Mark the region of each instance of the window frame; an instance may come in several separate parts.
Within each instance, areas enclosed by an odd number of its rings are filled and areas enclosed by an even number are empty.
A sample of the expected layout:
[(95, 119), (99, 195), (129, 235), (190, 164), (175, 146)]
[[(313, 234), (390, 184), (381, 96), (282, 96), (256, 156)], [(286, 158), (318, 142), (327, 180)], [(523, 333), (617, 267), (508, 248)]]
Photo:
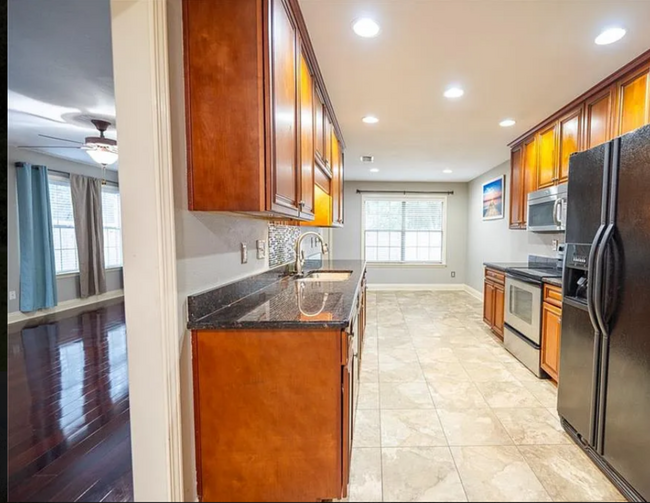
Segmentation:
[[(120, 206), (119, 230), (120, 236), (120, 242), (122, 249), (122, 261), (121, 265), (116, 265), (106, 266), (106, 243), (104, 243), (104, 254), (105, 252), (104, 268), (106, 271), (119, 270), (123, 268), (123, 263), (124, 259), (123, 254), (123, 240), (122, 227), (121, 210)], [(119, 202), (121, 205), (121, 194), (119, 189), (119, 185), (115, 184), (110, 184), (110, 188), (107, 192), (110, 190), (118, 194)], [(101, 191), (103, 195), (103, 193), (105, 188), (109, 187), (108, 183), (102, 186)], [(107, 228), (103, 220), (103, 231)], [(115, 229), (115, 227), (108, 227), (111, 229)], [(102, 208), (102, 218), (103, 216), (103, 206)]]
[[(362, 194), (361, 201), (361, 250), (362, 258), (369, 266), (390, 267), (411, 267), (442, 268), (447, 267), (447, 212), (448, 196), (443, 194), (395, 194), (393, 195), (373, 193)], [(439, 262), (429, 261), (367, 261), (366, 256), (365, 234), (366, 232), (366, 215), (365, 208), (367, 200), (394, 201), (423, 200), (434, 200), (442, 202), (442, 234), (441, 259)], [(399, 232), (406, 232), (403, 228)]]
[[(49, 197), (50, 211), (52, 215), (51, 227), (53, 235), (56, 230), (60, 228), (72, 229), (75, 233), (75, 248), (74, 248), (76, 255), (77, 269), (73, 270), (57, 271), (55, 263), (55, 274), (57, 278), (62, 278), (76, 276), (80, 275), (79, 265), (78, 250), (76, 242), (76, 227), (73, 220), (72, 226), (65, 226), (55, 225), (53, 219), (54, 215), (52, 211), (52, 206), (51, 197)], [(50, 182), (67, 184), (68, 189), (71, 191), (69, 177), (56, 173), (48, 172), (48, 192)]]

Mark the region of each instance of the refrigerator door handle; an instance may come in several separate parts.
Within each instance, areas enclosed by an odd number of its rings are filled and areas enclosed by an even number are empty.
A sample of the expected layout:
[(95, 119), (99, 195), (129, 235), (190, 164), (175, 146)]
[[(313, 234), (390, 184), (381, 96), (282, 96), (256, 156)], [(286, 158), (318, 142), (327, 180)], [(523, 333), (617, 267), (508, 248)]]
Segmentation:
[(600, 239), (606, 228), (606, 224), (601, 224), (597, 231), (591, 246), (588, 261), (588, 274), (589, 274), (586, 293), (587, 295), (587, 305), (589, 317), (595, 332), (599, 332), (599, 325), (595, 307), (594, 291), (599, 275), (596, 266), (596, 257), (599, 246)]
[(607, 250), (609, 243), (613, 236), (614, 228), (614, 224), (609, 224), (607, 227), (600, 245), (596, 254), (595, 266), (597, 273), (596, 283), (594, 286), (594, 309), (600, 332), (606, 337), (609, 333), (605, 317), (603, 298), (603, 262), (605, 253)]

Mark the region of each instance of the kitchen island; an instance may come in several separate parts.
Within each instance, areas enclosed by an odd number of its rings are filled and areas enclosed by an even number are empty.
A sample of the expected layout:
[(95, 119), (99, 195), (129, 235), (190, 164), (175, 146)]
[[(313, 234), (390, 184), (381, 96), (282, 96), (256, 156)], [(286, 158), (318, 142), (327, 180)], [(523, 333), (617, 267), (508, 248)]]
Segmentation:
[(192, 329), (195, 424), (198, 494), (201, 501), (312, 501), (343, 498), (347, 495), (352, 438), (365, 319), (365, 263), (361, 261), (307, 261), (301, 279), (291, 275), (289, 269), (282, 267), (188, 298), (188, 328)]

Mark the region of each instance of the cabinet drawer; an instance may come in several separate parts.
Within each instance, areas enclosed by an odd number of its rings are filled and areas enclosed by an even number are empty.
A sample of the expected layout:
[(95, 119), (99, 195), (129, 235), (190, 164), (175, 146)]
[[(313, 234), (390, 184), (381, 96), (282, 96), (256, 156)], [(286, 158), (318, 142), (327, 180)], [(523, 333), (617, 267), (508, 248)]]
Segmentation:
[(502, 272), (497, 271), (492, 269), (486, 268), (485, 271), (485, 278), (489, 279), (494, 282), (503, 285), (505, 284), (505, 274)]
[(557, 287), (551, 285), (545, 284), (543, 292), (543, 301), (560, 308), (562, 307), (562, 296), (561, 289)]

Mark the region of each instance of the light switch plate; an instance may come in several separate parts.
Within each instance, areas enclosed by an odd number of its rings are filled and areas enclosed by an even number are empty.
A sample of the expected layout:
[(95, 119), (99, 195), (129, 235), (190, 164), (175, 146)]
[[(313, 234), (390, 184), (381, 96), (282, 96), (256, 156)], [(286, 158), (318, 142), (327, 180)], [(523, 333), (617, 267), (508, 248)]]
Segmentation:
[(9, 300), (16, 300), (16, 291), (10, 291), (9, 294)]
[(451, 273), (451, 277), (454, 278), (455, 278), (456, 274), (455, 271), (452, 271)]
[(266, 255), (266, 241), (264, 240), (258, 240), (256, 241), (257, 253), (257, 259), (264, 259)]
[(553, 251), (557, 251), (558, 249), (559, 240), (557, 239), (553, 239), (552, 242), (552, 249)]
[(241, 243), (241, 262), (242, 264), (246, 264), (248, 261), (247, 245), (245, 243)]

